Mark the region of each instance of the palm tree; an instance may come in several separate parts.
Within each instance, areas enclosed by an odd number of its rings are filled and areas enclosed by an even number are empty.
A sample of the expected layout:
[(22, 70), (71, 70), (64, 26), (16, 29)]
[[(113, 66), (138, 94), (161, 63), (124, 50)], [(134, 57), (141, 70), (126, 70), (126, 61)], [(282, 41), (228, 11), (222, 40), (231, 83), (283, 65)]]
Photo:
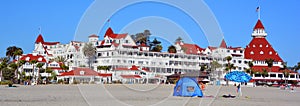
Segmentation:
[(231, 56), (227, 56), (226, 59), (228, 63), (227, 65), (229, 69), (229, 72), (231, 72), (232, 66), (231, 68), (232, 64), (231, 66), (230, 62), (232, 59), (232, 57)]
[(266, 83), (266, 81), (265, 77), (269, 76), (268, 75), (268, 71), (264, 68), (263, 67), (261, 74), (265, 80)]
[(109, 69), (110, 71), (110, 67), (108, 66), (97, 66), (97, 70), (106, 70), (106, 74)]
[[(222, 65), (218, 63), (218, 62), (214, 60), (215, 61), (212, 61), (210, 65), (211, 65), (212, 73), (215, 73), (217, 69), (218, 68), (222, 67)], [(218, 81), (220, 77), (221, 76), (219, 72), (218, 73)]]
[(65, 57), (61, 56), (56, 56), (58, 57), (54, 58), (54, 61), (59, 62), (65, 63), (67, 60)]
[(6, 56), (13, 60), (16, 59), (16, 56), (23, 54), (23, 50), (20, 48), (15, 46), (11, 46), (7, 48), (6, 52)]
[(163, 48), (162, 45), (159, 44), (157, 45), (154, 47), (153, 47), (151, 51), (156, 52), (161, 52), (162, 48)]
[(253, 70), (252, 67), (254, 66), (252, 61), (249, 61), (248, 63), (249, 69), (249, 73), (252, 77), (253, 72), (252, 74)]
[(6, 67), (7, 69), (7, 63), (9, 62), (9, 58), (7, 57), (4, 57), (0, 58), (0, 63), (1, 61), (0, 66), (0, 72), (1, 70), (0, 75), (0, 81), (2, 81), (3, 75), (3, 71)]
[(286, 70), (282, 72), (284, 73), (283, 74), (285, 78), (285, 84), (287, 84), (287, 79), (290, 74), (290, 72)]
[(181, 37), (178, 37), (175, 41), (175, 42), (179, 42), (183, 40)]
[(300, 68), (300, 63), (299, 61), (295, 67), (295, 70), (299, 70)]
[(168, 47), (168, 52), (171, 53), (176, 53), (177, 51), (175, 46), (172, 45)]
[(40, 76), (40, 71), (44, 65), (44, 63), (39, 63), (35, 66), (38, 68), (36, 80), (38, 85)]
[(271, 69), (273, 66), (274, 59), (270, 58), (268, 59), (266, 59), (265, 62), (267, 63), (269, 70), (267, 71), (271, 72)]
[[(19, 67), (25, 64), (27, 62), (24, 60), (19, 60), (17, 64), (18, 66)], [(23, 68), (24, 67), (22, 67), (19, 73), (20, 78), (19, 76), (20, 83), (21, 83), (24, 76), (22, 76)], [(19, 68), (18, 67), (18, 69), (19, 69)]]
[[(46, 78), (46, 85), (48, 81), (49, 81), (50, 77), (52, 77), (52, 75), (53, 70), (51, 68), (47, 67), (46, 69), (46, 73), (48, 73), (47, 77)], [(50, 76), (50, 75), (51, 75), (51, 76)]]
[(91, 67), (94, 59), (95, 59), (96, 49), (93, 45), (92, 43), (87, 43), (89, 44), (84, 45), (83, 50), (84, 55), (88, 58), (88, 62), (89, 68), (93, 68)]
[(64, 64), (63, 63), (60, 67), (65, 73), (67, 69), (68, 70), (69, 70), (69, 66), (67, 66)]
[(9, 66), (11, 70), (14, 70), (14, 74), (13, 77), (10, 78), (11, 81), (14, 82), (14, 76), (16, 76), (15, 71), (16, 73), (15, 69), (16, 71), (18, 67), (16, 63), (10, 63)]
[[(32, 65), (33, 69), (32, 73), (34, 76), (35, 66), (37, 62), (37, 60), (32, 60), (28, 62)], [(32, 76), (32, 81), (33, 79), (36, 75), (33, 77)]]

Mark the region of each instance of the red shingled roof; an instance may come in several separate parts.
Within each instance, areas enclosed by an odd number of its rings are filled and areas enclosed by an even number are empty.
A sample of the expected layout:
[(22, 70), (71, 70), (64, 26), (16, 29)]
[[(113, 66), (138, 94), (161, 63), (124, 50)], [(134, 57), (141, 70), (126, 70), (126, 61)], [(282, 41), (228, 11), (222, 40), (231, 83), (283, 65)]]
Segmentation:
[(37, 60), (37, 62), (46, 62), (46, 60), (42, 55), (38, 55), (28, 54), (27, 55), (23, 55), (20, 59), (20, 60), (24, 60), (28, 62), (30, 62), (32, 60)]
[[(263, 61), (267, 59), (271, 59), (269, 58), (276, 60), (274, 61), (278, 61), (282, 62), (283, 61), (267, 40), (264, 38), (253, 38), (251, 42), (249, 43), (245, 49), (245, 50), (244, 54), (246, 59), (250, 59)], [(252, 52), (253, 54), (250, 53)]]
[(138, 79), (143, 78), (141, 76), (137, 75), (121, 75), (122, 78), (131, 79)]
[(199, 52), (206, 50), (202, 48), (195, 44), (180, 43), (178, 42), (181, 47), (185, 52), (187, 54), (199, 54), (198, 51), (201, 51)]
[(108, 35), (114, 34), (114, 33), (111, 27), (109, 27), (106, 32), (104, 36), (105, 38), (107, 34)]
[(263, 72), (263, 69), (266, 69), (266, 71), (271, 72), (277, 72), (282, 73), (283, 71), (287, 71), (291, 73), (296, 73), (292, 71), (287, 69), (285, 70), (280, 70), (282, 69), (278, 66), (274, 66), (270, 68), (272, 69), (270, 71), (268, 66), (253, 66), (252, 69), (256, 72)]
[[(102, 73), (99, 73), (89, 68), (75, 68), (75, 69), (68, 72), (61, 73), (59, 76), (110, 76), (113, 74), (109, 74), (105, 73), (106, 74)], [(82, 71), (85, 73), (81, 74), (81, 72)]]
[(89, 38), (92, 37), (98, 37), (96, 38), (100, 37), (95, 34), (93, 34), (89, 36)]
[(36, 43), (41, 43), (45, 45), (55, 45), (61, 43), (59, 42), (45, 42), (41, 34), (39, 34), (35, 42)]
[(224, 39), (223, 39), (219, 47), (222, 48), (227, 48), (227, 45)]
[(257, 29), (264, 29), (264, 27), (261, 21), (259, 20), (258, 20), (254, 28), (254, 30)]
[(107, 36), (114, 39), (119, 39), (124, 38), (128, 35), (126, 34), (115, 34), (111, 28), (109, 27), (106, 32), (104, 36), (105, 38)]
[(43, 38), (41, 34), (39, 34), (35, 42), (36, 43), (44, 43), (44, 42)]
[(42, 44), (47, 45), (56, 45), (60, 43), (61, 42), (45, 42)]
[[(137, 66), (134, 65), (130, 68), (128, 68), (120, 67), (113, 70), (122, 71), (140, 71), (139, 68), (139, 66)], [(142, 70), (146, 72), (152, 72), (147, 68), (143, 67)]]

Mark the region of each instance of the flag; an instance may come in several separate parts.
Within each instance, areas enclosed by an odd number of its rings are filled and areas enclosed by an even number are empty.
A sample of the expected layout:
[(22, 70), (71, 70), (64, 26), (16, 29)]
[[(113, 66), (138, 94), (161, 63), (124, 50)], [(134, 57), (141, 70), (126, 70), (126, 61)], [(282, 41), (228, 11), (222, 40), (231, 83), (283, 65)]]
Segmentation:
[(256, 10), (256, 12), (259, 12), (260, 7), (257, 7)]

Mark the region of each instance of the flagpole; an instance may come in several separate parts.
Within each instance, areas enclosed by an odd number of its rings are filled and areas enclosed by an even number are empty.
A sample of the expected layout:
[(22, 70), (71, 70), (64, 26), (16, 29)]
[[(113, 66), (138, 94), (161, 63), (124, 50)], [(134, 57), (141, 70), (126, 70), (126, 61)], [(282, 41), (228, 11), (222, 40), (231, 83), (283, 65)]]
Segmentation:
[(259, 0), (258, 1), (258, 18), (260, 21), (260, 7), (261, 9), (260, 5)]
[(258, 19), (260, 19), (260, 8), (259, 6), (258, 15)]
[(42, 31), (40, 30), (42, 30), (40, 25), (39, 27), (39, 33), (40, 35)]

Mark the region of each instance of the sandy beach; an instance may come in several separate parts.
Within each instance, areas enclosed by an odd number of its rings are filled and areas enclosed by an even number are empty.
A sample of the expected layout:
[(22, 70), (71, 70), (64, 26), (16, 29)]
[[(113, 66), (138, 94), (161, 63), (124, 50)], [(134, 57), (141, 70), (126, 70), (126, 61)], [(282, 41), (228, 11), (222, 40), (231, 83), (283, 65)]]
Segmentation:
[(277, 106), (283, 105), (288, 106), (298, 106), (300, 103), (300, 89), (298, 88), (291, 92), (290, 90), (280, 90), (279, 88), (267, 87), (242, 87), (242, 91), (243, 95), (239, 97), (233, 98), (223, 98), (222, 95), (229, 94), (233, 95), (237, 95), (235, 91), (237, 87), (233, 86), (216, 86), (210, 85), (205, 88), (207, 89), (203, 91), (204, 95), (205, 96), (201, 98), (197, 97), (176, 97), (172, 96), (173, 89), (174, 85), (129, 85), (115, 84), (109, 85), (47, 85), (27, 86), (19, 85), (15, 88), (9, 88), (6, 86), (0, 86), (0, 98), (1, 106), (11, 106), (26, 105), (35, 106), (39, 105), (54, 106), (64, 106), (68, 105), (73, 106), (84, 106), (88, 105), (95, 106), (106, 106), (110, 105), (117, 106), (124, 106), (128, 105), (139, 106), (152, 105), (163, 106), (170, 105), (183, 106), (181, 105), (189, 106), (193, 106), (200, 105), (205, 106), (209, 105), (214, 106), (254, 106), (264, 106), (268, 105)]

